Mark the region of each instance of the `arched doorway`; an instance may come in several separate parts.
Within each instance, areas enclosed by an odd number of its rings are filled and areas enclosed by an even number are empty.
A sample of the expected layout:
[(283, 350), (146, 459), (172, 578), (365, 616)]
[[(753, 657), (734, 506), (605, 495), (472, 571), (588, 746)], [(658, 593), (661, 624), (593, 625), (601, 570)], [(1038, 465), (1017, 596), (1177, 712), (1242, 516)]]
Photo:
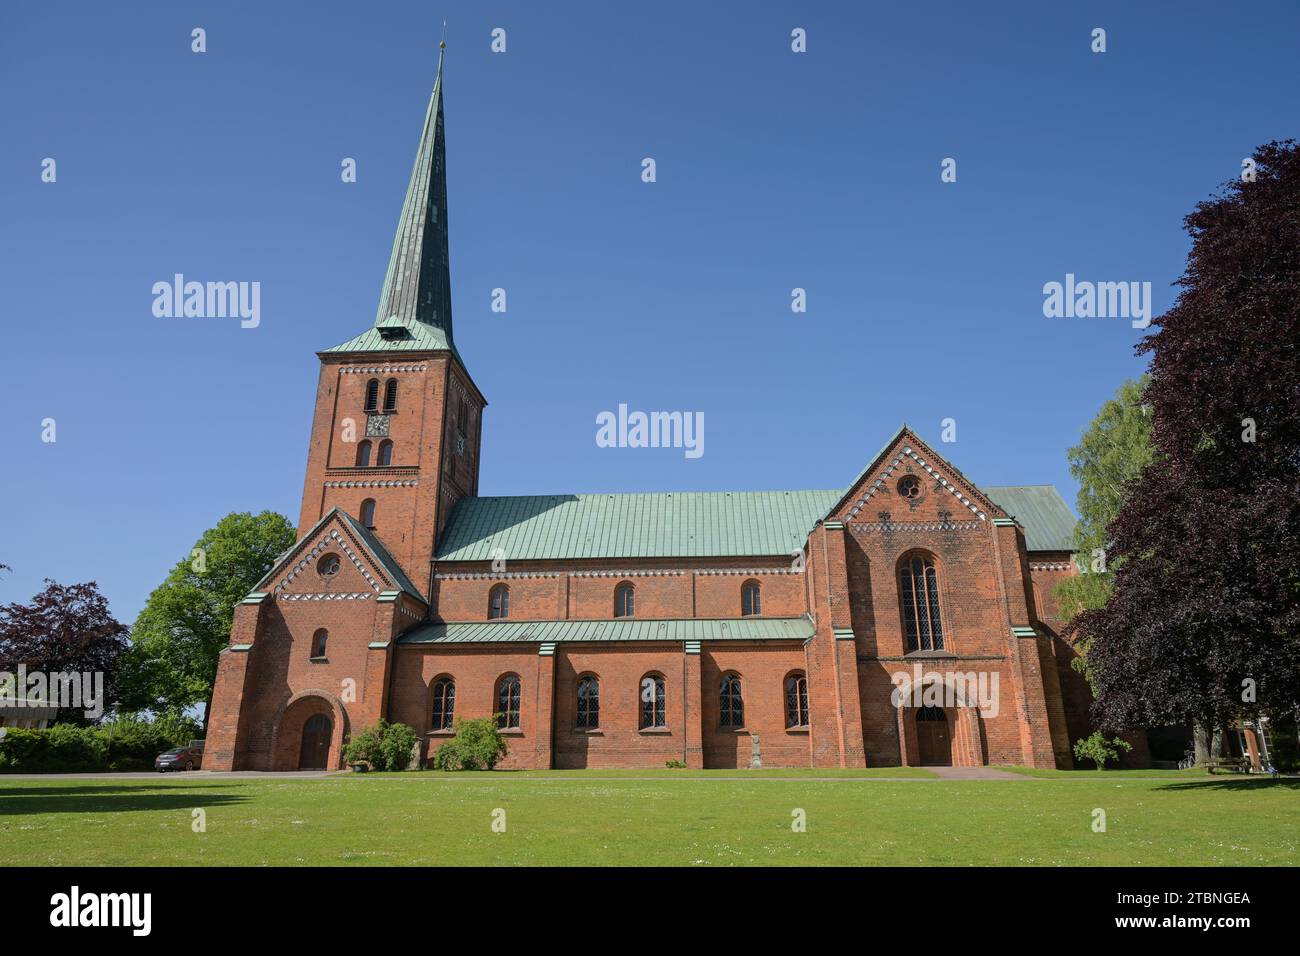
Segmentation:
[(953, 762), (952, 755), (952, 735), (948, 719), (944, 709), (936, 706), (924, 706), (916, 709), (915, 725), (916, 729), (919, 761), (922, 766), (951, 766)]
[(319, 713), (309, 717), (303, 726), (298, 770), (327, 770), (331, 739), (333, 732), (333, 723), (327, 715)]

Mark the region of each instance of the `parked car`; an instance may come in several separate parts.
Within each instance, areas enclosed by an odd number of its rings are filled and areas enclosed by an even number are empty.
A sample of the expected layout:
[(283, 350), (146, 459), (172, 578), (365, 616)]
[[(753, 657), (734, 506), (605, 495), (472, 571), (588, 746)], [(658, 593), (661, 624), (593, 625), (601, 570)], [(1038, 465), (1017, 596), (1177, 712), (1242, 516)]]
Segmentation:
[(155, 768), (160, 772), (165, 772), (169, 770), (193, 770), (201, 768), (203, 749), (203, 741), (190, 741), (187, 746), (173, 748), (159, 755), (155, 761)]

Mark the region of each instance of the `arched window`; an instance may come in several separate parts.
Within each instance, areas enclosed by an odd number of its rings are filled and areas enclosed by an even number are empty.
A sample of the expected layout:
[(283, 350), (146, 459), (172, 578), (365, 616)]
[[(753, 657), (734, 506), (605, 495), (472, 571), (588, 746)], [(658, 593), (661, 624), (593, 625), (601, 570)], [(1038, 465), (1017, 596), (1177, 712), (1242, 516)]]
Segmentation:
[(397, 379), (389, 379), (386, 384), (384, 398), (384, 412), (391, 412), (396, 409), (397, 397)]
[(664, 678), (658, 674), (646, 674), (640, 682), (640, 729), (666, 728), (666, 698)]
[(496, 694), (498, 727), (502, 729), (518, 729), (520, 725), (521, 682), (519, 676), (512, 674), (506, 674), (498, 681)]
[(453, 730), (454, 722), (455, 685), (451, 678), (440, 678), (434, 682), (432, 689), (432, 706), (431, 729), (435, 731)]
[(577, 713), (576, 726), (580, 729), (596, 729), (599, 725), (599, 687), (598, 680), (595, 676), (589, 675), (579, 679), (577, 690)]
[(725, 728), (740, 728), (744, 726), (743, 700), (740, 676), (733, 673), (723, 675), (720, 686), (719, 700), (720, 710), (720, 725)]
[(749, 580), (742, 585), (742, 616), (761, 615), (761, 588), (759, 582), (755, 580)]
[(390, 440), (385, 440), (380, 443), (378, 453), (378, 460), (377, 464), (383, 468), (392, 464), (393, 442)]
[(371, 379), (367, 384), (366, 388), (364, 409), (368, 412), (374, 412), (378, 410), (378, 404), (379, 382), (377, 379)]
[(370, 465), (372, 444), (369, 440), (364, 440), (358, 444), (356, 460), (357, 467), (366, 467)]
[(326, 654), (328, 638), (328, 634), (327, 630), (322, 628), (315, 631), (312, 641), (311, 650), (311, 658), (316, 659), (325, 658)]
[(490, 589), (488, 619), (504, 619), (509, 617), (509, 587), (503, 584), (498, 584)]
[(915, 554), (905, 558), (900, 567), (899, 578), (903, 620), (907, 651), (917, 651), (942, 650), (944, 646), (940, 609), (937, 571), (932, 556), (921, 554)]
[(796, 672), (787, 677), (784, 684), (786, 724), (787, 728), (796, 728), (807, 727), (809, 723), (808, 693), (806, 676), (801, 672)]
[(375, 528), (375, 503), (374, 499), (366, 499), (361, 503), (360, 520), (363, 526), (367, 528)]
[(624, 618), (634, 616), (634, 589), (632, 583), (624, 582), (618, 585), (615, 590), (614, 613), (615, 618)]

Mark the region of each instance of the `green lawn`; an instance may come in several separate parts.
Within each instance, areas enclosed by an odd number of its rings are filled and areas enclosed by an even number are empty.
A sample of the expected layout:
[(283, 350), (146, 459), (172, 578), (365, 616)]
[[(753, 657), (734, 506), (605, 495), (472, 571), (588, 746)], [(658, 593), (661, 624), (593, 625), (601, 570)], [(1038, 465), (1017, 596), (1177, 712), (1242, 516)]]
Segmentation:
[[(919, 770), (903, 780), (897, 768), (831, 775), (824, 771), (630, 771), (549, 773), (342, 775), (320, 779), (286, 778), (249, 779), (174, 776), (144, 779), (0, 779), (0, 864), (317, 865), (388, 864), (730, 865), (734, 864), (1289, 865), (1300, 863), (1300, 783), (1226, 777), (1140, 780), (1121, 772), (1019, 780), (941, 781)], [(791, 832), (792, 810), (806, 811), (807, 833)], [(1094, 807), (1106, 811), (1107, 832), (1092, 832)], [(194, 809), (206, 811), (206, 833), (191, 832)], [(493, 811), (506, 810), (506, 833), (492, 832)]]
[[(1111, 769), (1099, 772), (1095, 768), (1064, 770), (1015, 766), (1000, 766), (996, 769), (1027, 776), (1050, 779), (1071, 780), (1095, 780), (1100, 777), (1112, 782), (1116, 780), (1144, 778), (1156, 778), (1180, 780), (1191, 782), (1203, 781), (1212, 778), (1204, 768), (1192, 768), (1187, 770), (1167, 769)], [(1227, 774), (1214, 778), (1222, 781)]]

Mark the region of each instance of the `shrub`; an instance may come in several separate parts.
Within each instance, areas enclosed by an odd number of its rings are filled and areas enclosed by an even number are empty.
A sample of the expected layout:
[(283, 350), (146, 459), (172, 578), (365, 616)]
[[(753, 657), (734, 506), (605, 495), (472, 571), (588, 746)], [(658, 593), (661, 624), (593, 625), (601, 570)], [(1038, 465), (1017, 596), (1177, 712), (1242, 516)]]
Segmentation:
[(371, 769), (382, 771), (401, 771), (406, 769), (410, 762), (413, 749), (418, 739), (414, 729), (402, 723), (390, 723), (382, 718), (373, 726), (362, 729), (353, 737), (344, 749), (345, 760), (349, 763), (367, 763)]
[(684, 769), (688, 766), (684, 761), (676, 759), (670, 759), (665, 762), (666, 768), (673, 769)]
[(97, 728), (76, 726), (67, 724), (56, 724), (47, 731), (46, 742), (46, 760), (51, 766), (90, 770), (99, 769), (107, 764), (109, 746), (106, 734)]
[(6, 733), (0, 740), (0, 772), (34, 772), (44, 769), (36, 764), (44, 755), (44, 745), (47, 731), (16, 728), (6, 728)]
[(495, 717), (472, 719), (456, 718), (456, 736), (438, 748), (431, 764), (437, 769), (446, 771), (461, 770), (492, 770), (501, 757), (505, 756), (508, 749), (506, 740), (499, 731)]
[(1074, 754), (1077, 759), (1092, 761), (1098, 770), (1104, 770), (1106, 763), (1118, 759), (1119, 751), (1131, 751), (1132, 747), (1128, 742), (1117, 737), (1107, 741), (1099, 730), (1086, 738), (1078, 740), (1074, 746)]

